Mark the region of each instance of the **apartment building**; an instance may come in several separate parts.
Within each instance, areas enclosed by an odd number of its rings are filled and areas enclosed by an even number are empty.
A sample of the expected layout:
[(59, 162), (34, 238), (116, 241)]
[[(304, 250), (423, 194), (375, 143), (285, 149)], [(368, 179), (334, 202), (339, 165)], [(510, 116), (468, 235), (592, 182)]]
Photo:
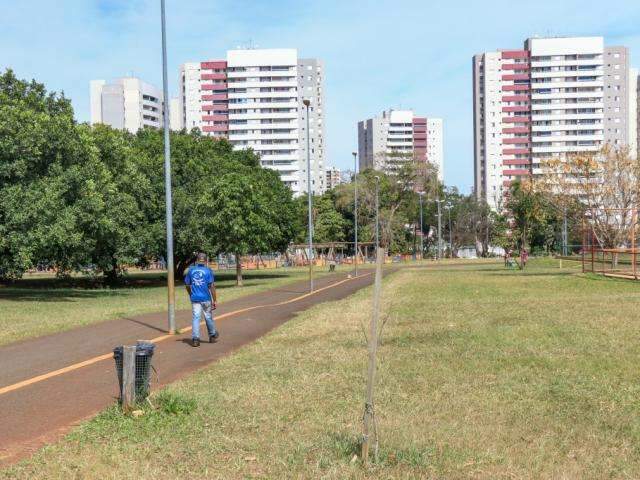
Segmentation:
[(100, 123), (109, 125), (114, 128), (127, 130), (133, 133), (144, 127), (162, 128), (163, 119), (163, 96), (161, 90), (152, 85), (134, 77), (122, 77), (109, 82), (105, 80), (91, 80), (90, 85), (90, 121), (91, 125)]
[(358, 154), (360, 170), (370, 168), (388, 172), (392, 172), (398, 166), (398, 162), (406, 161), (412, 159), (421, 162), (428, 161), (437, 167), (439, 180), (443, 180), (443, 123), (441, 118), (416, 117), (412, 110), (396, 110), (390, 109), (377, 116), (358, 122)]
[[(324, 69), (321, 60), (299, 58), (297, 49), (240, 49), (228, 51), (225, 59), (186, 63), (180, 67), (179, 91), (180, 126), (190, 130), (197, 127), (205, 134), (220, 138), (226, 138), (237, 148), (250, 148), (259, 154), (262, 166), (278, 171), (282, 180), (298, 195), (308, 191), (307, 178), (307, 139), (309, 146), (312, 189), (315, 194), (326, 190), (325, 160), (324, 83)], [(305, 106), (303, 100), (309, 100), (310, 106)], [(307, 131), (307, 112), (309, 127)]]
[(328, 191), (343, 183), (342, 174), (341, 170), (335, 167), (330, 167), (326, 169), (326, 180), (325, 184)]
[(532, 38), (525, 40), (523, 49), (488, 52), (473, 56), (474, 130), (474, 189), (478, 198), (484, 198), (494, 208), (499, 208), (504, 194), (512, 182), (529, 174), (540, 175), (542, 162), (550, 158), (561, 158), (574, 153), (598, 151), (607, 142), (616, 146), (629, 146), (635, 154), (637, 142), (636, 107), (635, 81), (630, 77), (628, 50), (624, 47), (605, 47), (603, 37), (571, 37), (567, 38)]

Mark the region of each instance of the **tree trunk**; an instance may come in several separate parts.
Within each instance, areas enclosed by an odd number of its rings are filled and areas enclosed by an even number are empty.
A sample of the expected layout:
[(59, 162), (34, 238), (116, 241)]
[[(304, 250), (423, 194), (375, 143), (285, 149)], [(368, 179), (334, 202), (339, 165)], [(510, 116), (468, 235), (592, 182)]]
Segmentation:
[(186, 268), (190, 265), (195, 261), (196, 257), (192, 255), (184, 258), (179, 258), (176, 262), (174, 268), (174, 279), (179, 280), (183, 279)]
[(239, 253), (236, 253), (236, 285), (239, 286), (243, 286), (242, 269), (241, 261), (241, 257)]

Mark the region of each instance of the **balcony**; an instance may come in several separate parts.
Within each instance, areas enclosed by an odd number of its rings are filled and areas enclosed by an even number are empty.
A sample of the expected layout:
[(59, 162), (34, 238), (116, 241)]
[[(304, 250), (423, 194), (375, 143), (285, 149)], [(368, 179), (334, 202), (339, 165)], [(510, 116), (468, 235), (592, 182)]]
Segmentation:
[(227, 78), (226, 74), (224, 73), (202, 73), (201, 76), (201, 80), (226, 80)]
[(507, 123), (530, 123), (531, 121), (530, 117), (526, 116), (511, 116), (509, 117), (504, 117), (502, 118), (502, 122)]
[(206, 70), (210, 69), (213, 70), (226, 69), (227, 67), (227, 62), (225, 61), (208, 61), (206, 62), (201, 62), (200, 65), (201, 70)]
[(517, 74), (505, 74), (500, 77), (504, 81), (529, 80), (529, 78), (530, 78), (528, 74), (524, 73), (525, 74), (519, 73)]
[(505, 102), (529, 102), (530, 100), (530, 96), (528, 95), (508, 95), (502, 97), (502, 101)]
[(506, 176), (519, 176), (526, 175), (530, 174), (528, 169), (509, 169), (507, 170), (503, 170), (502, 174)]
[(530, 148), (507, 148), (502, 150), (503, 155), (517, 155), (521, 154), (524, 155), (532, 153)]
[(201, 108), (202, 111), (210, 111), (217, 110), (221, 111), (223, 110), (227, 110), (227, 105), (226, 103), (224, 104), (210, 104), (202, 105)]
[(527, 159), (511, 159), (507, 160), (503, 160), (502, 164), (505, 166), (522, 165), (529, 165), (532, 163)]
[(508, 106), (502, 107), (502, 112), (527, 112), (531, 109), (531, 105), (516, 105), (514, 106)]
[[(216, 98), (216, 96), (221, 95), (225, 95), (227, 94), (215, 93), (214, 94), (210, 94), (202, 95), (200, 100), (207, 101), (221, 100), (220, 98)], [(227, 98), (223, 99), (226, 100), (226, 99)]]
[(584, 146), (579, 146), (575, 145), (573, 146), (560, 146), (538, 147), (533, 147), (533, 153), (570, 153), (591, 152), (600, 150), (601, 145)]
[(503, 134), (513, 134), (530, 133), (531, 130), (530, 127), (513, 127), (509, 128), (503, 128), (502, 131)]
[(203, 132), (228, 132), (228, 126), (226, 125), (206, 125), (202, 127)]
[(505, 144), (529, 144), (529, 138), (528, 136), (526, 137), (518, 137), (506, 138), (502, 139), (502, 143)]
[(222, 121), (227, 122), (228, 120), (228, 115), (219, 114), (215, 114), (213, 115), (204, 115), (202, 118), (203, 121)]
[(519, 63), (509, 64), (505, 63), (501, 66), (502, 70), (529, 70), (530, 68), (528, 64), (529, 63)]
[(509, 91), (526, 92), (530, 91), (530, 85), (528, 84), (516, 84), (514, 85), (506, 85), (502, 86), (502, 91)]
[(544, 115), (538, 114), (532, 117), (535, 121), (542, 121), (565, 120), (604, 120), (604, 113), (577, 113), (575, 114), (556, 114)]
[(525, 50), (506, 50), (501, 52), (501, 58), (504, 59), (527, 59), (531, 56), (530, 55), (529, 51)]

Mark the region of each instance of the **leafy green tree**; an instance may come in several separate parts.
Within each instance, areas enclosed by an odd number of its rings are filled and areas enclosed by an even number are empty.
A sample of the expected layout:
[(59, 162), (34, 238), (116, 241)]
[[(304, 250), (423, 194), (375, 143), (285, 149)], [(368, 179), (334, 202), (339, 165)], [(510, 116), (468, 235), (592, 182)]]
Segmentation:
[(87, 233), (83, 228), (91, 213), (101, 201), (100, 194), (108, 181), (108, 176), (101, 164), (88, 130), (78, 128), (74, 121), (70, 102), (62, 95), (47, 92), (44, 86), (34, 81), (28, 82), (17, 79), (11, 70), (0, 76), (0, 279), (16, 278), (43, 259), (57, 267), (60, 274), (79, 268), (88, 261), (87, 253), (90, 249)]
[[(528, 181), (516, 181), (511, 186), (506, 206), (512, 218), (513, 239), (517, 248), (531, 250), (532, 246), (532, 240), (540, 231), (545, 229), (547, 223), (550, 217), (550, 209), (547, 203), (547, 199), (543, 193), (534, 189), (533, 184)], [(520, 268), (524, 268), (523, 264)]]
[(284, 185), (275, 171), (260, 168), (237, 165), (235, 169), (215, 178), (207, 195), (197, 204), (196, 209), (215, 232), (220, 251), (234, 253), (236, 258), (236, 281), (239, 286), (243, 284), (241, 264), (241, 256), (246, 254), (284, 250), (295, 234), (296, 209), (291, 190)]
[[(213, 255), (221, 251), (221, 243), (218, 237), (219, 229), (210, 221), (215, 212), (212, 203), (202, 204), (202, 198), (210, 199), (216, 180), (238, 168), (260, 169), (257, 156), (252, 151), (235, 151), (229, 142), (205, 136), (195, 130), (191, 132), (171, 132), (172, 182), (173, 200), (175, 273), (178, 278), (182, 277), (186, 269), (195, 259), (196, 252), (203, 251)], [(136, 133), (134, 143), (137, 157), (143, 173), (150, 181), (151, 195), (141, 204), (149, 234), (149, 254), (166, 258), (166, 241), (163, 134), (160, 130), (146, 129)]]

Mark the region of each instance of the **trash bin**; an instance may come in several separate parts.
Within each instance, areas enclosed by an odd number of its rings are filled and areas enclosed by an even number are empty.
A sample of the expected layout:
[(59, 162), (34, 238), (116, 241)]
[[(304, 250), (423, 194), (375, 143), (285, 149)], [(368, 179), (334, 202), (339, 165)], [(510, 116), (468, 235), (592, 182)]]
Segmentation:
[[(135, 387), (136, 401), (140, 401), (145, 399), (149, 396), (151, 373), (152, 366), (151, 362), (155, 347), (154, 343), (138, 341), (136, 345), (135, 360)], [(113, 350), (119, 384), (120, 400), (122, 402), (123, 394), (123, 346), (118, 346)]]

